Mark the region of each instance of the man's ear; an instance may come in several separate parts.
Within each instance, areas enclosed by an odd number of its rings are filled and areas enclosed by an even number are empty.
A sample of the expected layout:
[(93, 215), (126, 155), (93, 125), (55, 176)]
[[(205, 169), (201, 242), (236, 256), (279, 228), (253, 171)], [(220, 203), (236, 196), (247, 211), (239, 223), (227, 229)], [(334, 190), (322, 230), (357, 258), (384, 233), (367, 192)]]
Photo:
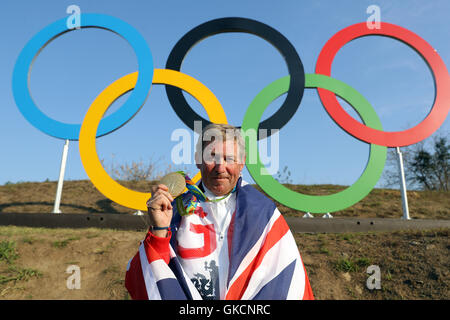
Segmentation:
[(242, 172), (243, 169), (245, 165), (246, 161), (246, 156), (244, 153), (243, 162), (239, 164), (240, 166), (240, 171)]

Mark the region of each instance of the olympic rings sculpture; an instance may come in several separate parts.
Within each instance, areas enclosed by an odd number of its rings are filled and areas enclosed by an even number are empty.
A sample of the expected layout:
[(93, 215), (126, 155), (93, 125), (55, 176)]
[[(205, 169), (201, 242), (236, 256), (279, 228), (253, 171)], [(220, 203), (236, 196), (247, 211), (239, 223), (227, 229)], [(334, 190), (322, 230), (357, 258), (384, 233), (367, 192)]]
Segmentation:
[[(133, 191), (124, 187), (115, 181), (107, 174), (97, 156), (95, 144), (96, 138), (109, 133), (123, 126), (140, 110), (148, 95), (152, 84), (165, 84), (169, 101), (176, 114), (189, 128), (194, 129), (194, 121), (202, 121), (202, 127), (210, 122), (227, 123), (226, 115), (219, 101), (209, 89), (196, 79), (180, 72), (183, 60), (187, 53), (194, 45), (208, 37), (224, 32), (245, 32), (261, 37), (273, 45), (283, 55), (290, 75), (274, 81), (257, 94), (246, 111), (241, 128), (244, 132), (249, 129), (280, 129), (290, 120), (300, 105), (305, 88), (317, 88), (321, 102), (332, 119), (344, 130), (355, 138), (370, 144), (369, 160), (363, 173), (355, 183), (344, 190), (335, 194), (320, 196), (304, 195), (288, 189), (273, 178), (261, 162), (257, 151), (257, 163), (245, 163), (255, 182), (273, 199), (293, 209), (314, 213), (336, 212), (353, 205), (365, 197), (373, 188), (381, 176), (386, 159), (387, 147), (407, 146), (418, 142), (428, 137), (440, 127), (445, 120), (450, 109), (450, 76), (444, 62), (433, 48), (423, 39), (409, 30), (393, 24), (381, 22), (379, 29), (368, 29), (365, 22), (354, 24), (336, 33), (324, 46), (319, 55), (314, 74), (305, 74), (302, 62), (293, 45), (278, 31), (261, 22), (245, 18), (220, 18), (203, 23), (190, 31), (179, 40), (169, 54), (165, 69), (154, 69), (151, 51), (144, 39), (133, 27), (117, 18), (101, 14), (84, 14), (80, 28), (92, 27), (105, 29), (115, 32), (127, 40), (136, 52), (139, 67), (138, 71), (118, 79), (101, 92), (90, 106), (81, 125), (67, 124), (50, 118), (40, 111), (31, 98), (28, 86), (28, 76), (33, 62), (39, 53), (48, 43), (69, 30), (66, 25), (66, 19), (61, 19), (44, 28), (29, 41), (19, 55), (14, 68), (12, 82), (13, 96), (20, 111), (29, 122), (43, 132), (60, 139), (79, 140), (80, 157), (86, 172), (96, 188), (108, 198), (123, 206), (143, 211), (147, 210), (146, 203), (151, 194)], [(341, 81), (330, 77), (333, 59), (338, 51), (347, 43), (357, 38), (372, 35), (385, 36), (402, 41), (418, 52), (431, 70), (435, 81), (436, 95), (432, 109), (424, 120), (413, 128), (398, 132), (385, 132), (375, 111), (368, 101), (354, 89)], [(210, 120), (205, 120), (194, 111), (183, 97), (181, 90), (188, 92), (198, 100), (205, 109)], [(284, 93), (288, 95), (278, 111), (268, 119), (260, 123), (263, 112), (272, 101)], [(102, 119), (109, 106), (119, 97), (132, 90), (130, 97), (116, 112)], [(364, 125), (351, 117), (339, 104), (336, 95), (346, 100), (362, 118)], [(250, 151), (250, 141), (246, 140), (246, 151)], [(197, 181), (201, 178), (198, 172), (193, 180)]]
[[(34, 102), (29, 92), (28, 83), (28, 77), (32, 64), (39, 53), (48, 43), (68, 31), (65, 17), (51, 24), (43, 29), (30, 40), (22, 50), (17, 59), (13, 72), (12, 88), (15, 101), (20, 111), (29, 122), (38, 129), (50, 135), (61, 139), (78, 140), (81, 125), (63, 123), (50, 118), (40, 111)], [(151, 52), (143, 37), (131, 26), (119, 19), (110, 16), (98, 14), (83, 14), (81, 21), (81, 28), (89, 27), (100, 28), (112, 31), (120, 35), (127, 40), (135, 51), (137, 56), (139, 69), (139, 78), (133, 91), (128, 99), (121, 108), (104, 119), (99, 128), (98, 136), (105, 135), (119, 128), (132, 118), (139, 110), (145, 101), (151, 86), (153, 75), (153, 60)]]

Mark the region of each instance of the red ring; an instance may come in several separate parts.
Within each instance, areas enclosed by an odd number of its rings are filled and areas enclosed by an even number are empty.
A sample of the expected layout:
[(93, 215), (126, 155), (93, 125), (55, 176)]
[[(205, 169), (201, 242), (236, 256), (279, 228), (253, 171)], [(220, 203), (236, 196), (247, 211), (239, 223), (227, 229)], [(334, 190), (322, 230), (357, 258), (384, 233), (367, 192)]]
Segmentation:
[(359, 37), (370, 35), (377, 35), (386, 36), (400, 40), (416, 50), (423, 58), (431, 70), (434, 78), (436, 95), (432, 109), (423, 121), (414, 127), (403, 131), (389, 132), (382, 131), (371, 128), (359, 122), (352, 117), (342, 108), (333, 92), (318, 88), (319, 96), (325, 108), (334, 121), (343, 129), (356, 138), (366, 142), (388, 147), (407, 146), (418, 142), (428, 137), (438, 129), (445, 120), (450, 108), (450, 76), (444, 63), (435, 50), (423, 39), (411, 31), (396, 25), (384, 22), (380, 23), (380, 29), (369, 29), (365, 22), (352, 25), (340, 31), (330, 38), (321, 51), (317, 60), (316, 73), (331, 76), (331, 65), (336, 54), (346, 43)]

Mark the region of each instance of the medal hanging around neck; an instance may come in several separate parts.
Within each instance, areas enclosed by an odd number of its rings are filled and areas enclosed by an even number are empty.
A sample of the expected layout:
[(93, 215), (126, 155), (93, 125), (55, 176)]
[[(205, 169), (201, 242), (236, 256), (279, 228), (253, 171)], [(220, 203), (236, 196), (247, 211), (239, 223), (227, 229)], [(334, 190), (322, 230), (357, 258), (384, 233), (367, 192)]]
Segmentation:
[[(161, 179), (159, 183), (166, 185), (168, 188), (170, 193), (175, 199), (178, 211), (182, 216), (189, 215), (194, 213), (200, 201), (205, 202), (217, 202), (223, 200), (236, 190), (236, 185), (230, 193), (224, 196), (217, 199), (209, 199), (204, 193), (189, 177), (189, 176), (182, 171), (177, 171), (168, 174)], [(187, 187), (187, 195), (183, 196), (183, 192)]]

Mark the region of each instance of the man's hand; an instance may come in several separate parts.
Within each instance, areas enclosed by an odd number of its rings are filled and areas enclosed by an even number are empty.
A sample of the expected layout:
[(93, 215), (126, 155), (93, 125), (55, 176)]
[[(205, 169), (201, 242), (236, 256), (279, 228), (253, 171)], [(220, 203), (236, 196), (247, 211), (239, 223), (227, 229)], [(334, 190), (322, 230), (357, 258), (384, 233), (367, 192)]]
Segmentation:
[[(147, 204), (149, 217), (151, 225), (157, 227), (169, 227), (173, 214), (171, 202), (174, 200), (170, 193), (168, 191), (168, 187), (163, 184), (159, 184), (158, 186), (152, 186), (151, 191), (152, 197), (148, 200)], [(161, 237), (167, 237), (167, 230), (154, 230), (152, 233), (156, 236)]]

